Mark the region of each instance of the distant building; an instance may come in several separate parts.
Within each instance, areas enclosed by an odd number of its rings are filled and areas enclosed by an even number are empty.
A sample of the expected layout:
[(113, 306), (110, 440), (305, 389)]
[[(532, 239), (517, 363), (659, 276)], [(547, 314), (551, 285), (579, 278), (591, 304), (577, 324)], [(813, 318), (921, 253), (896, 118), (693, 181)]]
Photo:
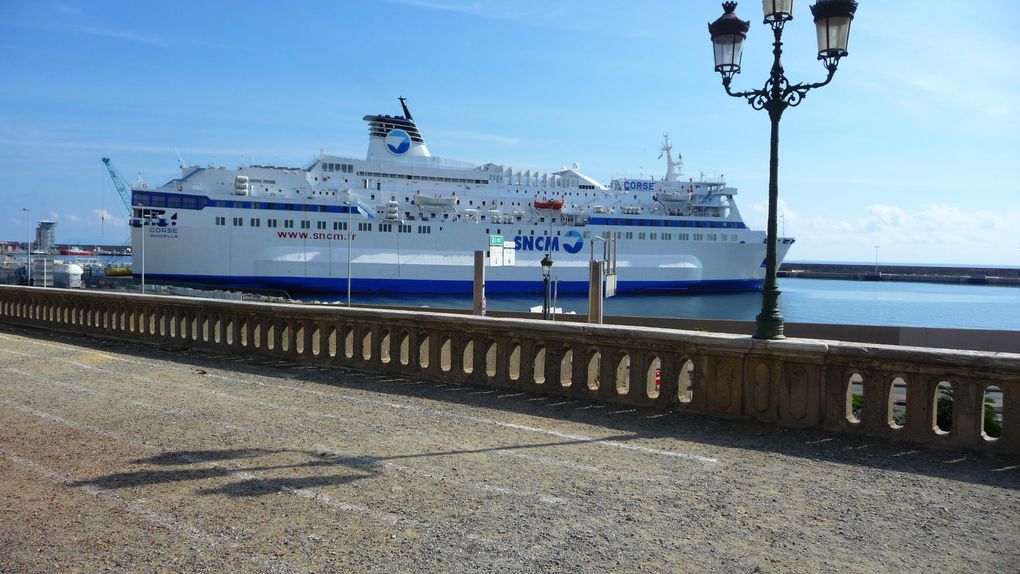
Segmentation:
[(44, 220), (38, 223), (36, 234), (36, 242), (34, 248), (43, 251), (49, 251), (56, 245), (56, 236), (55, 234), (56, 222)]

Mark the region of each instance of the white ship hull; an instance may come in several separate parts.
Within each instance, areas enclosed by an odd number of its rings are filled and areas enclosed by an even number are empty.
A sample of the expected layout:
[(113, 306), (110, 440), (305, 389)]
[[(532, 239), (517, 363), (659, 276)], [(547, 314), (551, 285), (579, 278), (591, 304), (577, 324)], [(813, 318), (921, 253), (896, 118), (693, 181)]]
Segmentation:
[[(487, 294), (541, 292), (544, 285), (539, 261), (548, 252), (553, 260), (552, 274), (560, 293), (587, 293), (590, 258), (602, 258), (602, 243), (595, 238), (617, 238), (617, 292), (719, 292), (759, 290), (764, 282), (765, 233), (745, 227), (732, 200), (736, 191), (718, 182), (678, 182), (671, 155), (668, 176), (661, 181), (618, 181), (608, 188), (572, 169), (549, 175), (491, 165), (477, 166), (430, 157), (405, 107), (405, 117), (367, 116), (374, 130), (366, 160), (322, 155), (306, 169), (254, 166), (235, 169), (182, 167), (182, 176), (156, 189), (135, 188), (132, 201), (138, 207), (132, 222), (133, 267), (136, 277), (144, 270), (147, 281), (213, 285), (231, 289), (281, 289), (291, 293), (343, 293), (349, 286), (358, 293), (471, 293), (475, 250), (488, 250), (491, 236), (499, 235), (516, 251), (514, 265), (486, 268)], [(675, 198), (677, 189), (693, 198), (687, 206), (657, 201), (656, 192)], [(388, 144), (400, 127), (413, 134), (400, 146)], [(794, 240), (781, 239), (778, 252), (780, 262)], [(547, 209), (548, 198), (562, 199), (562, 209)], [(378, 131), (383, 124), (392, 132)]]
[[(348, 255), (350, 251), (351, 287), (354, 292), (397, 293), (470, 293), (473, 282), (473, 247), (486, 247), (490, 238), (476, 225), (463, 225), (463, 229), (453, 229), (440, 238), (433, 234), (428, 243), (415, 236), (391, 236), (369, 242), (355, 231), (349, 250), (345, 232), (295, 232), (295, 237), (279, 237), (279, 231), (251, 229), (223, 231), (180, 221), (173, 233), (155, 226), (146, 227), (145, 248), (141, 248), (141, 229), (135, 229), (133, 269), (141, 274), (143, 252), (147, 279), (181, 283), (199, 283), (239, 289), (282, 289), (289, 292), (340, 293), (347, 289)], [(723, 292), (761, 289), (764, 273), (765, 244), (760, 239), (754, 244), (735, 242), (686, 242), (660, 240), (662, 250), (643, 253), (629, 253), (622, 238), (617, 260), (618, 292)], [(486, 267), (486, 289), (489, 294), (539, 292), (543, 289), (540, 261), (546, 252), (518, 250), (514, 267)], [(590, 244), (571, 255), (560, 245), (550, 253), (554, 263), (552, 275), (562, 293), (587, 293)], [(779, 245), (780, 257), (784, 256), (790, 244)], [(595, 233), (601, 236), (610, 230), (597, 229)], [(597, 257), (601, 257), (601, 245), (596, 246)]]

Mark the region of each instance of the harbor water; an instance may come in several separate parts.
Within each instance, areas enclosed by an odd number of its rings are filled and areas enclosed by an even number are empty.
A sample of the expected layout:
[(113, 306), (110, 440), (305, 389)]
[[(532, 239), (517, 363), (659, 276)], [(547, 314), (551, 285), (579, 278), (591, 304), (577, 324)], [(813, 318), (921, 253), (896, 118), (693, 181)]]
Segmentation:
[[(780, 279), (782, 314), (787, 322), (1007, 330), (1020, 330), (1020, 288), (999, 286), (806, 279)], [(647, 295), (614, 297), (606, 300), (605, 311), (606, 316), (635, 316), (745, 320), (753, 320), (760, 310), (762, 296), (758, 293), (705, 295)], [(355, 294), (351, 302), (359, 304), (471, 309), (471, 297), (445, 296), (372, 296)], [(487, 308), (493, 310), (524, 312), (542, 303), (541, 297), (501, 297), (488, 297)], [(586, 313), (587, 298), (575, 296), (560, 296), (555, 303), (566, 312)], [(346, 300), (343, 294), (331, 300)], [(328, 300), (320, 296), (313, 299)]]
[[(808, 323), (1006, 330), (1020, 331), (1020, 288), (1008, 286), (824, 279), (780, 278), (780, 310), (787, 322)], [(676, 294), (620, 296), (610, 298), (605, 301), (605, 315), (610, 316), (693, 318), (753, 321), (760, 310), (761, 293), (693, 295)], [(354, 293), (352, 303), (363, 305), (471, 309), (472, 303), (469, 296), (429, 295), (371, 295)], [(524, 312), (543, 303), (540, 294), (525, 297), (492, 296), (487, 299), (488, 310)], [(587, 300), (582, 296), (558, 296), (555, 305), (568, 313), (586, 314)], [(78, 258), (56, 256), (61, 259), (84, 264), (95, 262), (101, 265), (131, 265), (131, 256)], [(338, 293), (332, 296), (304, 296), (299, 299), (346, 303), (346, 293)], [(268, 292), (277, 295), (286, 295), (282, 292)]]

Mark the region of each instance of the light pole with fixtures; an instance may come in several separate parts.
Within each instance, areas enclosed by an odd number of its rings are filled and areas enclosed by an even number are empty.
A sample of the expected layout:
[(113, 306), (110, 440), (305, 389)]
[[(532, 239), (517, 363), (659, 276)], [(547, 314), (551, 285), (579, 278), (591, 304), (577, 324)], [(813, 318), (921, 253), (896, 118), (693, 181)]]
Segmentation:
[(553, 263), (549, 253), (546, 253), (540, 264), (541, 264), (544, 283), (543, 319), (547, 320), (551, 319), (552, 312), (550, 307), (551, 295), (551, 270)]
[(874, 247), (875, 247), (875, 273), (878, 274), (879, 272), (878, 262), (879, 256), (879, 245), (876, 244)]
[(351, 260), (352, 250), (352, 231), (351, 227), (352, 215), (352, 207), (349, 201), (344, 203), (347, 209), (348, 218), (347, 219), (347, 305), (349, 309), (351, 306), (351, 288), (352, 284), (351, 273), (352, 264)]
[(827, 72), (827, 76), (823, 82), (791, 84), (786, 76), (781, 62), (782, 50), (782, 34), (785, 23), (793, 19), (793, 0), (763, 0), (764, 23), (771, 27), (774, 35), (773, 51), (774, 59), (769, 78), (761, 89), (733, 93), (730, 86), (733, 76), (740, 72), (743, 46), (751, 22), (741, 20), (735, 15), (736, 1), (723, 2), (724, 14), (708, 26), (714, 50), (715, 68), (722, 76), (722, 83), (728, 95), (745, 99), (756, 110), (767, 110), (771, 123), (769, 198), (769, 211), (767, 229), (766, 272), (761, 313), (756, 317), (755, 339), (783, 339), (783, 318), (780, 313), (778, 300), (780, 293), (776, 277), (777, 265), (778, 141), (780, 119), (786, 108), (799, 105), (808, 91), (827, 85), (832, 79), (840, 59), (848, 54), (847, 48), (851, 23), (858, 5), (855, 0), (818, 0), (811, 8), (816, 28), (818, 44), (818, 56)]
[(139, 216), (138, 220), (139, 224), (141, 238), (140, 247), (141, 268), (140, 279), (140, 290), (141, 294), (145, 295), (145, 237), (147, 230), (146, 226), (148, 222), (143, 203), (138, 203), (134, 205), (139, 211)]
[(28, 286), (32, 286), (32, 261), (31, 244), (32, 246), (31, 237), (31, 210), (27, 208), (22, 208), (22, 211), (27, 212), (26, 233), (26, 244), (27, 266), (27, 278)]

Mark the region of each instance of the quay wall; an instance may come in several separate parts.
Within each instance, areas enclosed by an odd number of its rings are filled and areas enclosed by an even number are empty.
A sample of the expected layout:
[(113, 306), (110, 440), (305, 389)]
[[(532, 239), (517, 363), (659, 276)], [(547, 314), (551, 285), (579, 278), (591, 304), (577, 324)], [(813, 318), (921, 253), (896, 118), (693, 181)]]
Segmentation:
[(1001, 268), (889, 265), (846, 264), (832, 263), (809, 263), (783, 262), (778, 271), (778, 277), (874, 281), (916, 282), (983, 285), (1020, 286), (1020, 268)]
[[(191, 348), (351, 368), (597, 402), (663, 409), (717, 417), (750, 419), (787, 427), (815, 427), (842, 434), (902, 441), (936, 448), (965, 449), (1002, 454), (1020, 454), (1020, 354), (921, 348), (797, 338), (764, 342), (741, 335), (658, 328), (457, 315), (430, 312), (233, 301), (133, 294), (0, 286), (0, 322), (147, 343), (176, 349)], [(1001, 391), (1003, 432), (999, 438), (988, 437), (983, 426), (984, 398)], [(953, 387), (952, 427), (944, 431), (936, 423), (936, 402), (941, 384)], [(905, 418), (893, 416), (897, 388), (906, 389)], [(855, 410), (850, 399), (854, 388), (863, 389), (863, 407)]]
[[(809, 323), (785, 322), (783, 331), (789, 337), (934, 348), (1015, 353), (1020, 352), (1020, 330), (997, 330), (917, 327)], [(607, 324), (748, 335), (755, 332), (755, 321), (627, 316), (608, 316), (603, 319)], [(517, 312), (489, 311), (490, 316), (513, 318), (533, 318), (534, 314)], [(586, 322), (586, 315), (557, 315), (555, 321)], [(470, 313), (463, 310), (436, 310), (441, 312), (460, 313)], [(411, 306), (405, 310), (415, 310)]]

